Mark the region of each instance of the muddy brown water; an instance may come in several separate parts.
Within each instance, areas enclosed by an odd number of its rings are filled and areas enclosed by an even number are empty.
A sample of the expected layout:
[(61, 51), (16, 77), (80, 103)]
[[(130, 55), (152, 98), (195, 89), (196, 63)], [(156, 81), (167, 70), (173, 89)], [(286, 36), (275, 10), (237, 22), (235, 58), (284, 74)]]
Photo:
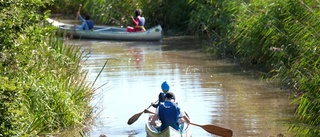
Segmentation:
[[(293, 114), (293, 107), (289, 98), (290, 93), (281, 89), (273, 84), (257, 77), (255, 72), (246, 70), (231, 60), (212, 59), (205, 55), (200, 50), (194, 50), (193, 47), (198, 46), (193, 39), (186, 37), (178, 37), (174, 38), (164, 38), (162, 42), (132, 42), (110, 41), (80, 40), (69, 40), (69, 44), (80, 46), (84, 53), (89, 53), (83, 65), (84, 69), (88, 72), (88, 82), (93, 83), (96, 90), (92, 103), (95, 108), (95, 121), (91, 128), (89, 135), (93, 137), (98, 137), (101, 135), (105, 135), (109, 137), (146, 137), (145, 124), (148, 114), (142, 114), (138, 120), (131, 125), (127, 125), (128, 119), (135, 114), (141, 112), (153, 102), (157, 100), (157, 96), (161, 90), (160, 86), (163, 81), (167, 81), (170, 86), (170, 91), (174, 92), (180, 105), (188, 114), (191, 118), (192, 122), (200, 125), (207, 124), (211, 124), (233, 130), (234, 137), (275, 137), (281, 134), (285, 136), (293, 136), (287, 131), (289, 124), (288, 120)], [(206, 132), (200, 127), (192, 126), (193, 137), (209, 137), (216, 136)], [(103, 66), (107, 60), (107, 65), (102, 71), (98, 78), (97, 77)]]

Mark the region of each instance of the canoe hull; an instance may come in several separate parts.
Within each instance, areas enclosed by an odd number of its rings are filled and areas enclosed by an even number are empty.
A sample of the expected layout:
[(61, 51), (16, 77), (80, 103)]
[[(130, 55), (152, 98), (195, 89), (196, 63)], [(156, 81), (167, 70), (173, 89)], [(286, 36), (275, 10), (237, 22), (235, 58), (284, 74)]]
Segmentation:
[(160, 41), (162, 38), (162, 29), (160, 25), (158, 25), (147, 30), (143, 32), (126, 32), (126, 28), (117, 27), (101, 26), (94, 26), (96, 27), (92, 31), (88, 31), (76, 29), (74, 29), (74, 25), (66, 24), (50, 19), (47, 20), (53, 24), (53, 25), (58, 27), (58, 33), (66, 35), (71, 35), (76, 38), (90, 39), (111, 40), (132, 41)]
[(184, 124), (183, 129), (181, 132), (174, 129), (175, 128), (169, 127), (167, 128), (161, 132), (158, 132), (150, 123), (151, 120), (153, 115), (149, 115), (151, 116), (147, 119), (147, 121), (145, 125), (147, 136), (148, 137), (190, 137), (192, 136), (192, 132), (191, 129), (188, 124)]

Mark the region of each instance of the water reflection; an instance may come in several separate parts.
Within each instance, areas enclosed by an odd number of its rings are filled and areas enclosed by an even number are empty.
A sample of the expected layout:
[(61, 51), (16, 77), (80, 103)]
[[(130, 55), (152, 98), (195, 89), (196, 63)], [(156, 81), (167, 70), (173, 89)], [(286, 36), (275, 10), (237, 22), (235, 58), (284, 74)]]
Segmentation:
[[(92, 82), (95, 80), (105, 62), (108, 60), (108, 63), (97, 80), (95, 85), (98, 89), (92, 104), (95, 105), (97, 114), (95, 125), (90, 133), (91, 137), (97, 137), (102, 134), (112, 137), (122, 137), (127, 136), (142, 137), (146, 136), (144, 124), (148, 114), (143, 114), (136, 122), (131, 125), (127, 125), (127, 120), (135, 114), (141, 112), (157, 99), (157, 96), (161, 89), (160, 85), (163, 81), (167, 81), (170, 86), (170, 91), (175, 93), (180, 106), (186, 110), (193, 123), (200, 124), (212, 124), (232, 129), (235, 137), (262, 136), (275, 136), (281, 133), (287, 136), (291, 135), (286, 132), (287, 124), (283, 119), (291, 116), (293, 110), (287, 93), (275, 87), (270, 83), (263, 82), (250, 71), (245, 71), (235, 63), (229, 60), (217, 60), (211, 59), (205, 56), (197, 50), (179, 50), (184, 46), (193, 47), (194, 41), (190, 42), (176, 43), (170, 38), (169, 42), (165, 40), (162, 42), (126, 42), (104, 41), (72, 41), (78, 45), (83, 45), (82, 49), (87, 53), (90, 53), (84, 64), (84, 69), (88, 71), (88, 80)], [(213, 136), (202, 129), (198, 127), (193, 127), (193, 136), (198, 137), (206, 137)], [(177, 45), (178, 49), (174, 48)]]
[(132, 47), (129, 49), (129, 54), (132, 54), (133, 56), (132, 60), (135, 62), (136, 66), (137, 69), (140, 70), (142, 69), (143, 61), (144, 61), (143, 58), (142, 50), (140, 48)]

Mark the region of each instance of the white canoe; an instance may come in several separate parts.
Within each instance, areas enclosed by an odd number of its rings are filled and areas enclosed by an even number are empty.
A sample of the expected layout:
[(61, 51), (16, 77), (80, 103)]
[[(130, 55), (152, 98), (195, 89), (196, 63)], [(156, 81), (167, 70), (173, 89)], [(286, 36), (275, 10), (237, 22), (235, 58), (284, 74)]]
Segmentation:
[(126, 28), (119, 27), (101, 26), (95, 26), (93, 30), (91, 31), (87, 31), (78, 29), (74, 29), (74, 25), (70, 24), (66, 24), (49, 18), (48, 17), (47, 21), (58, 28), (57, 32), (66, 35), (71, 35), (76, 38), (91, 39), (111, 40), (132, 41), (160, 41), (162, 38), (162, 29), (160, 25), (155, 26), (146, 30), (147, 31), (141, 32), (126, 32)]
[(147, 137), (190, 137), (192, 136), (192, 132), (191, 128), (189, 124), (182, 123), (183, 130), (179, 131), (171, 127), (170, 126), (161, 132), (158, 131), (155, 127), (150, 124), (151, 118), (152, 120), (153, 115), (150, 115), (147, 119), (145, 126), (146, 131), (147, 135)]

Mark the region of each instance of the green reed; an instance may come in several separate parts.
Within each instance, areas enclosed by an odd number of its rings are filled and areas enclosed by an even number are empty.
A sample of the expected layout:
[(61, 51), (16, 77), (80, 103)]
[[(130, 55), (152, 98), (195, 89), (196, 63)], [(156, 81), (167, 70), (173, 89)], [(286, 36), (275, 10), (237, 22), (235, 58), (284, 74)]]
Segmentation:
[[(158, 0), (98, 0), (94, 2), (88, 1), (84, 3), (83, 12), (93, 14), (93, 19), (102, 24), (123, 26), (130, 25), (130, 16), (134, 15), (133, 11), (137, 8), (141, 8), (147, 20), (147, 26), (152, 26), (157, 24), (161, 24), (165, 31), (172, 30), (179, 30), (181, 34), (190, 34), (205, 37), (204, 46), (206, 51), (216, 56), (221, 57), (229, 56), (236, 59), (242, 64), (256, 67), (266, 73), (267, 77), (280, 79), (282, 84), (301, 95), (293, 99), (297, 105), (295, 123), (289, 128), (298, 136), (319, 136), (319, 105), (319, 59), (319, 52), (320, 12), (319, 8), (320, 2), (312, 0), (256, 0), (252, 1), (244, 0), (188, 0), (180, 1)], [(79, 3), (75, 2), (74, 7), (78, 7)], [(72, 11), (75, 15), (76, 10)]]
[(81, 14), (90, 14), (95, 24), (103, 25), (107, 25), (120, 26), (125, 27), (129, 25), (132, 25), (131, 16), (135, 16), (134, 13), (135, 9), (143, 9), (142, 16), (146, 17), (146, 22), (145, 26), (148, 28), (159, 24), (166, 30), (188, 30), (187, 26), (187, 22), (189, 18), (189, 14), (193, 8), (192, 4), (193, 0), (174, 1), (168, 0), (106, 0), (84, 1), (78, 1), (74, 0), (72, 1), (55, 1), (54, 5), (49, 8), (54, 12), (52, 13), (65, 14), (70, 14), (76, 17), (76, 13), (78, 9), (80, 4), (82, 5)]
[(14, 1), (4, 1), (1, 5), (2, 14), (0, 16), (4, 21), (0, 23), (1, 32), (0, 37), (1, 41), (0, 46), (1, 63), (0, 61), (0, 97), (1, 101), (0, 106), (0, 136), (26, 136), (55, 135), (68, 128), (77, 127), (84, 127), (91, 118), (92, 108), (89, 104), (91, 100), (93, 89), (85, 82), (86, 74), (82, 70), (81, 65), (81, 61), (84, 56), (78, 47), (64, 45), (62, 41), (54, 35), (56, 28), (44, 25), (44, 20), (49, 14), (46, 12), (39, 14), (44, 5), (49, 3), (46, 1), (33, 1), (18, 0)]
[[(15, 81), (23, 88), (18, 91), (16, 99), (12, 102), (13, 106), (18, 106), (18, 108), (14, 108), (12, 111), (16, 112), (17, 121), (18, 123), (16, 128), (20, 130), (15, 132), (20, 136), (26, 136), (44, 134), (58, 132), (63, 129), (69, 127), (78, 126), (85, 123), (91, 116), (90, 116), (92, 109), (89, 104), (91, 100), (92, 91), (86, 83), (84, 82), (85, 78), (83, 73), (79, 73), (81, 69), (80, 65), (81, 55), (79, 55), (78, 48), (64, 45), (62, 43), (58, 44), (60, 40), (52, 38), (47, 41), (47, 44), (42, 45), (43, 49), (38, 45), (37, 53), (34, 54), (30, 53), (30, 60), (24, 60), (31, 64), (25, 64), (31, 67), (19, 68), (21, 70), (15, 73)], [(56, 44), (51, 47), (50, 44)], [(24, 44), (29, 45), (29, 42)]]
[(234, 29), (228, 37), (222, 37), (222, 39), (229, 39), (230, 43), (236, 52), (232, 55), (240, 59), (241, 63), (260, 66), (262, 70), (269, 72), (270, 75), (276, 78), (280, 78), (283, 84), (295, 91), (301, 92), (302, 96), (295, 99), (298, 106), (296, 113), (295, 123), (289, 128), (299, 136), (314, 136), (319, 135), (319, 130), (318, 126), (320, 117), (315, 113), (318, 113), (320, 105), (317, 100), (319, 89), (318, 83), (320, 79), (317, 77), (319, 66), (319, 51), (317, 47), (320, 44), (318, 40), (320, 28), (319, 27), (319, 9), (313, 6), (320, 3), (313, 1), (286, 1), (281, 0), (277, 1), (261, 1), (243, 2), (237, 6), (239, 9), (235, 10), (232, 24)]

